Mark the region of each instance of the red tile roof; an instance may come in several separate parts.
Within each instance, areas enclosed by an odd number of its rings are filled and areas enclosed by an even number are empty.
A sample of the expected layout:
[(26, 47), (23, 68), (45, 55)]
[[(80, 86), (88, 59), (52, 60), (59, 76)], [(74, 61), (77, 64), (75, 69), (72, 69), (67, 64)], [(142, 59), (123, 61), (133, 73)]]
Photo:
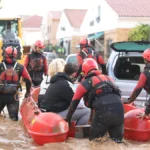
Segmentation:
[(49, 13), (52, 17), (54, 19), (60, 19), (62, 12), (60, 11), (50, 11)]
[(114, 10), (120, 17), (150, 17), (150, 0), (106, 0), (107, 2)]
[(23, 28), (40, 28), (41, 26), (43, 17), (35, 15), (33, 16), (32, 16), (24, 20), (23, 20), (22, 24)]
[(72, 9), (65, 9), (64, 11), (69, 21), (72, 26), (72, 27), (76, 28), (80, 28), (81, 25), (87, 11), (88, 10), (84, 10)]

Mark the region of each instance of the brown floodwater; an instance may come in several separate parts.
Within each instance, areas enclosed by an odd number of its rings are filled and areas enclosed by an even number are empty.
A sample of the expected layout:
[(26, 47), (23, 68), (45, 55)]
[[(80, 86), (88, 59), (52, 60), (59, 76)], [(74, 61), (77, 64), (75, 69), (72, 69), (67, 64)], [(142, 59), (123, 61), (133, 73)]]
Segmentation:
[(101, 141), (95, 142), (89, 142), (89, 140), (87, 139), (80, 139), (70, 138), (66, 140), (66, 142), (59, 143), (46, 144), (43, 146), (39, 146), (34, 143), (34, 142), (27, 133), (25, 129), (20, 116), (19, 115), (20, 119), (18, 122), (11, 121), (8, 117), (7, 111), (5, 108), (5, 113), (6, 117), (3, 116), (3, 112), (2, 115), (1, 117), (0, 115), (0, 150), (149, 150), (150, 148), (150, 142), (140, 142), (124, 140), (124, 143), (122, 144), (118, 144), (109, 139), (107, 136), (102, 139)]

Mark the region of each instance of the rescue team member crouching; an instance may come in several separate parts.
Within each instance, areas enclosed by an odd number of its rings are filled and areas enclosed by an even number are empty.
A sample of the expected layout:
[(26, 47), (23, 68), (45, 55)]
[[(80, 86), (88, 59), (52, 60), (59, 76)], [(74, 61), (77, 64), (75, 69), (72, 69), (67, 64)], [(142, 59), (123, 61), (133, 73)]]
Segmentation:
[(75, 76), (75, 78), (78, 78), (79, 76), (79, 82), (81, 81), (83, 77), (82, 72), (82, 66), (84, 59), (88, 58), (92, 58), (97, 62), (99, 66), (102, 70), (103, 75), (104, 74), (107, 74), (106, 69), (106, 65), (102, 57), (102, 55), (101, 57), (99, 53), (98, 55), (92, 47), (90, 42), (86, 39), (82, 39), (79, 44), (80, 44), (80, 51), (77, 55), (78, 65), (79, 63), (79, 68)]
[[(143, 72), (141, 74), (139, 78), (139, 80), (136, 86), (131, 95), (128, 99), (124, 99), (123, 102), (124, 104), (128, 104), (133, 102), (138, 96), (141, 92), (143, 88), (145, 89), (148, 94), (150, 94), (150, 49), (148, 49), (144, 51), (143, 54), (144, 61), (146, 65)], [(146, 105), (145, 113), (141, 114), (136, 114), (138, 115), (140, 116), (138, 117), (143, 119), (144, 117), (149, 115), (150, 113), (150, 98), (146, 101), (145, 105)]]
[(82, 69), (84, 73), (85, 79), (79, 84), (71, 102), (68, 114), (67, 115), (66, 121), (70, 123), (72, 116), (82, 97), (84, 97), (85, 105), (90, 108), (91, 108), (92, 112), (96, 112), (91, 115), (91, 120), (92, 120), (89, 138), (89, 140), (92, 140), (103, 137), (106, 132), (108, 131), (110, 138), (114, 141), (118, 143), (122, 142), (123, 134), (124, 111), (123, 106), (121, 100), (120, 91), (113, 83), (112, 79), (106, 75), (102, 75), (98, 68), (96, 61), (90, 58), (87, 58), (83, 64)]
[(37, 40), (34, 45), (34, 47), (31, 54), (28, 55), (25, 60), (24, 67), (25, 65), (30, 75), (32, 80), (33, 86), (39, 86), (41, 83), (43, 79), (43, 73), (46, 77), (48, 71), (47, 62), (46, 58), (45, 57), (42, 53), (41, 51), (44, 46), (43, 45), (41, 41)]
[(15, 48), (11, 47), (7, 47), (4, 52), (4, 59), (0, 65), (0, 112), (2, 111), (5, 106), (7, 106), (9, 116), (12, 120), (17, 121), (18, 119), (19, 101), (17, 92), (18, 90), (21, 86), (19, 82), (20, 81), (20, 77), (23, 77), (26, 83), (26, 92), (25, 97), (27, 97), (30, 95), (31, 81), (30, 77), (25, 67), (17, 62), (16, 59), (17, 55), (17, 51)]

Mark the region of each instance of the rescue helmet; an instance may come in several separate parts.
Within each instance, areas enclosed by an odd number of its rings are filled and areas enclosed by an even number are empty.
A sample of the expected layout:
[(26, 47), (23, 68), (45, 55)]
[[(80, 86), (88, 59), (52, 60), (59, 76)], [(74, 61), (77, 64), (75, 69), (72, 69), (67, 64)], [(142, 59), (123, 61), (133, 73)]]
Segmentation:
[(39, 47), (39, 48), (43, 49), (44, 47), (43, 43), (39, 40), (37, 40), (34, 45), (35, 47)]
[(88, 71), (94, 70), (98, 70), (98, 65), (96, 61), (92, 58), (88, 58), (84, 60), (82, 67), (82, 72), (83, 72), (85, 76), (90, 72)]
[(143, 58), (146, 60), (150, 62), (150, 48), (148, 49), (146, 49), (143, 53)]
[(88, 39), (85, 38), (83, 39), (79, 42), (80, 46), (80, 48), (85, 48), (89, 46), (88, 43), (89, 43)]
[(8, 58), (16, 58), (17, 56), (17, 49), (11, 46), (10, 46), (6, 48), (4, 52), (5, 57)]

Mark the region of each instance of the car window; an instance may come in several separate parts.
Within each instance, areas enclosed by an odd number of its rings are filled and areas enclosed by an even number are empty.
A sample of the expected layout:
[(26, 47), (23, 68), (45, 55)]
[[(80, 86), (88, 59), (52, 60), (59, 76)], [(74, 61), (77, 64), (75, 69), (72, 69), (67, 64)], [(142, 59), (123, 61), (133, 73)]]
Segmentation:
[(126, 80), (138, 80), (141, 72), (143, 71), (145, 66), (144, 61), (142, 57), (138, 57), (136, 56), (134, 57), (119, 57), (117, 61), (115, 66), (114, 71), (115, 76), (119, 79)]
[(43, 53), (44, 56), (47, 57), (47, 53)]
[(72, 63), (77, 64), (78, 62), (76, 56), (75, 54), (75, 56), (71, 56), (68, 58), (68, 62), (66, 63)]
[(53, 58), (55, 58), (55, 55), (53, 54), (48, 54), (47, 58), (48, 56), (48, 59)]

